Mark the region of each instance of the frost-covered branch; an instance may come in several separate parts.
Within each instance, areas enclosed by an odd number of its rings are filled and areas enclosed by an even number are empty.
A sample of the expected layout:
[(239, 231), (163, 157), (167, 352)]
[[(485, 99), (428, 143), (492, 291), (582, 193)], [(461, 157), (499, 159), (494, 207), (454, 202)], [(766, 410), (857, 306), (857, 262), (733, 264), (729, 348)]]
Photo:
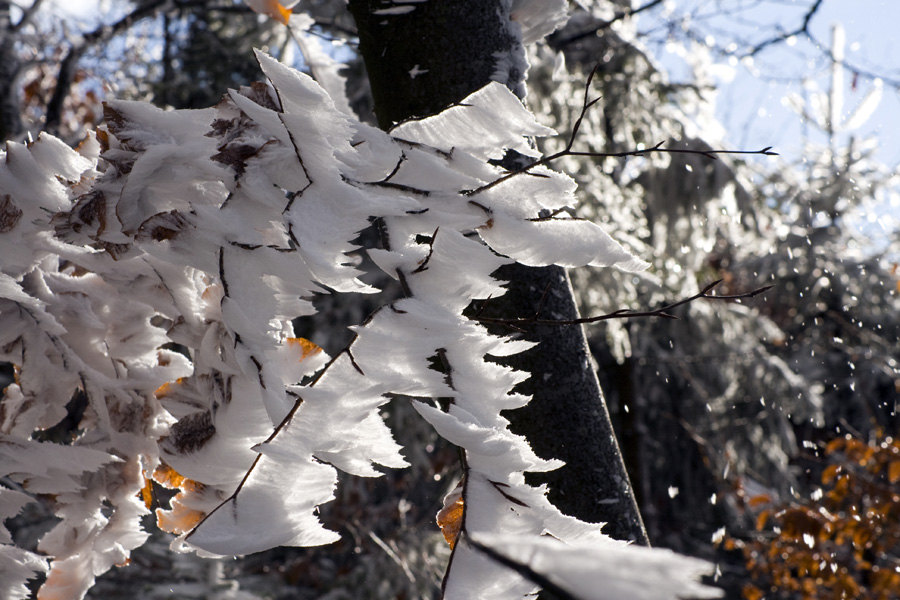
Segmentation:
[[(368, 478), (407, 464), (379, 410), (391, 399), (409, 399), (422, 417), (465, 454), (457, 538), (464, 541), (511, 535), (524, 544), (547, 532), (563, 543), (611, 544), (599, 526), (565, 516), (546, 499), (546, 488), (526, 485), (524, 473), (554, 469), (560, 461), (539, 459), (524, 438), (511, 432), (502, 412), (525, 405), (529, 398), (511, 391), (529, 375), (489, 360), (527, 350), (532, 344), (493, 335), (462, 313), (474, 299), (500, 296), (505, 289), (491, 274), (508, 263), (614, 266), (630, 272), (646, 266), (590, 221), (532, 218), (574, 205), (573, 181), (548, 169), (484, 191), (472, 202), (459, 190), (479, 188), (503, 174), (492, 161), (510, 149), (529, 154), (528, 137), (548, 134), (505, 86), (491, 84), (438, 115), (398, 126), (388, 135), (342, 112), (318, 84), (261, 53), (258, 62), (271, 83), (230, 92), (213, 110), (165, 112), (142, 103), (112, 102), (106, 106), (107, 127), (75, 152), (46, 134), (29, 146), (10, 144), (0, 167), (3, 267), (0, 289), (0, 347), (3, 359), (16, 363), (20, 377), (5, 393), (2, 429), (5, 474), (64, 518), (39, 546), (51, 560), (42, 595), (82, 597), (97, 575), (121, 562), (148, 537), (139, 527), (152, 481), (178, 491), (168, 508), (155, 511), (159, 527), (178, 535), (172, 549), (219, 555), (247, 554), (282, 545), (312, 546), (333, 542), (340, 536), (321, 524), (318, 507), (333, 500), (339, 472)], [(380, 269), (402, 281), (405, 294), (354, 328), (355, 341), (331, 360), (313, 343), (295, 337), (291, 320), (311, 314), (313, 293), (373, 292), (346, 257), (356, 236), (373, 218), (379, 222), (386, 245), (368, 252)], [(534, 582), (483, 558), (472, 544), (457, 543), (445, 579), (445, 598), (516, 597), (537, 591)], [(51, 427), (66, 414), (65, 406), (75, 392), (84, 392), (89, 405), (72, 444), (39, 443), (28, 438), (35, 429)], [(24, 575), (47, 564), (8, 545), (0, 548), (0, 558)], [(22, 496), (3, 491), (11, 511), (22, 505)], [(654, 561), (662, 554), (641, 548), (638, 556)], [(692, 582), (694, 571), (671, 581)], [(445, 372), (432, 367), (438, 355)]]

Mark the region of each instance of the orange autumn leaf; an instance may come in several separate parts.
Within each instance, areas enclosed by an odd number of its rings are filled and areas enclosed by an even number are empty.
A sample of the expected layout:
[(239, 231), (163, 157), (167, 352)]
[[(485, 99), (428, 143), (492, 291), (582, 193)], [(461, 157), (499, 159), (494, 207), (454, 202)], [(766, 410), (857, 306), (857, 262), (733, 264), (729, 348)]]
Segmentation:
[(889, 483), (893, 484), (900, 480), (900, 461), (891, 461), (888, 465), (888, 477)]
[(770, 514), (770, 510), (764, 510), (757, 516), (756, 523), (756, 530), (760, 531), (764, 528)]
[(297, 346), (301, 351), (301, 356), (300, 360), (302, 361), (309, 357), (322, 352), (322, 348), (310, 341), (304, 338), (288, 338), (286, 341), (289, 346)]
[(141, 497), (147, 509), (150, 509), (153, 500), (152, 481), (150, 478), (144, 477), (144, 485), (140, 492)]
[(287, 24), (290, 18), (292, 11), (276, 0), (245, 0), (246, 5), (256, 13), (265, 15), (271, 18), (275, 19), (283, 24)]
[(182, 377), (177, 379), (174, 383), (172, 382), (167, 382), (163, 384), (154, 391), (155, 398), (160, 399), (165, 398), (172, 395), (174, 391), (174, 386), (178, 385), (182, 385), (186, 379)]
[(205, 512), (189, 508), (176, 499), (171, 500), (171, 510), (156, 509), (157, 525), (161, 530), (178, 535), (192, 529), (206, 516)]
[(758, 507), (762, 505), (772, 503), (772, 498), (767, 494), (761, 494), (754, 496), (748, 500), (749, 506), (754, 507)]
[(755, 586), (751, 584), (744, 584), (742, 591), (742, 597), (746, 600), (760, 600), (764, 597), (764, 593), (760, 589)]
[(839, 437), (832, 440), (826, 445), (825, 450), (825, 455), (830, 455), (844, 447), (846, 443), (846, 439), (843, 437)]
[(186, 481), (185, 477), (163, 462), (157, 467), (152, 476), (152, 479), (167, 489), (173, 489), (182, 487), (182, 484)]
[(831, 464), (826, 467), (823, 472), (821, 476), (821, 480), (824, 485), (831, 484), (835, 479), (838, 474), (842, 469), (841, 464)]
[(462, 495), (463, 483), (462, 480), (454, 490), (445, 497), (443, 507), (438, 513), (436, 517), (436, 521), (449, 545), (453, 550), (460, 531), (462, 527), (464, 514), (464, 500)]

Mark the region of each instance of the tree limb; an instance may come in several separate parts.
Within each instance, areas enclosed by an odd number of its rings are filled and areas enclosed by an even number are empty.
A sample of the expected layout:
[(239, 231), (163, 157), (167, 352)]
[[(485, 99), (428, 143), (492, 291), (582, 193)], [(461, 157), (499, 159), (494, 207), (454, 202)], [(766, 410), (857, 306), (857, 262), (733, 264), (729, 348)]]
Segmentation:
[(697, 294), (654, 310), (640, 311), (633, 311), (629, 309), (621, 309), (604, 315), (572, 319), (543, 319), (539, 316), (543, 306), (543, 297), (534, 315), (530, 317), (508, 318), (481, 317), (481, 311), (471, 318), (480, 322), (511, 326), (519, 329), (523, 325), (533, 324), (542, 325), (580, 325), (594, 323), (607, 320), (641, 317), (654, 317), (674, 319), (679, 319), (669, 311), (675, 308), (689, 303), (698, 299), (717, 300), (737, 300), (754, 297), (774, 287), (770, 285), (761, 287), (748, 292), (730, 295), (720, 295), (709, 293), (724, 280), (720, 279), (707, 285)]

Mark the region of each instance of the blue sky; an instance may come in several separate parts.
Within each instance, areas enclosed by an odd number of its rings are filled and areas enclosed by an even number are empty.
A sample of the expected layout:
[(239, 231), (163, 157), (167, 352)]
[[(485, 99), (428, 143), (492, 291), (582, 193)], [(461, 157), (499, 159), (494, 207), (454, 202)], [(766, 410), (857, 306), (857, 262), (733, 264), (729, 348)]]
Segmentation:
[[(790, 162), (803, 160), (802, 144), (805, 136), (815, 142), (825, 144), (828, 138), (785, 105), (785, 99), (791, 92), (809, 100), (815, 90), (826, 93), (831, 87), (831, 60), (829, 56), (833, 25), (840, 23), (845, 32), (843, 84), (843, 120), (847, 118), (878, 84), (873, 76), (881, 77), (882, 97), (875, 111), (860, 128), (836, 135), (837, 147), (845, 147), (851, 134), (855, 139), (876, 138), (879, 146), (873, 157), (896, 172), (900, 171), (900, 37), (900, 0), (824, 0), (808, 25), (812, 39), (799, 35), (788, 43), (772, 45), (755, 55), (752, 61), (738, 61), (724, 57), (720, 59), (724, 64), (733, 66), (732, 77), (720, 80), (716, 114), (728, 133), (728, 143), (734, 148), (756, 150), (770, 145)], [(681, 59), (664, 51), (665, 30), (659, 27), (674, 16), (696, 14), (690, 28), (701, 33), (700, 39), (714, 47), (726, 47), (734, 41), (746, 40), (752, 46), (780, 32), (789, 32), (798, 29), (814, 0), (667, 0), (661, 8), (641, 16), (638, 29), (652, 34), (647, 38), (653, 54), (670, 70), (672, 81), (684, 81), (689, 76)], [(876, 238), (884, 239), (883, 231), (897, 230), (900, 225), (900, 189), (894, 189), (894, 198), (883, 197), (861, 208), (847, 222)], [(729, 14), (716, 15), (716, 6), (722, 6)], [(735, 14), (734, 7), (743, 9)]]

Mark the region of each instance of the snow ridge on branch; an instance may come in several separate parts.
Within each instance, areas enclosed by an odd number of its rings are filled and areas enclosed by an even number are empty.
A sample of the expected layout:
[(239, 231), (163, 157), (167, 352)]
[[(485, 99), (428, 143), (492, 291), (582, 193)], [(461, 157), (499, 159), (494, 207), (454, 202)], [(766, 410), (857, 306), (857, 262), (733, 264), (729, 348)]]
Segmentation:
[[(509, 149), (530, 153), (525, 136), (550, 135), (504, 86), (491, 84), (439, 115), (381, 132), (340, 111), (325, 91), (309, 78), (258, 52), (259, 62), (270, 82), (231, 92), (214, 110), (165, 112), (142, 103), (113, 102), (107, 106), (107, 128), (74, 152), (48, 135), (27, 146), (10, 144), (0, 168), (0, 245), (7, 256), (0, 279), (0, 358), (16, 363), (20, 375), (4, 399), (0, 444), (29, 445), (29, 455), (6, 474), (28, 493), (50, 498), (63, 520), (41, 543), (52, 562), (41, 597), (82, 597), (96, 575), (123, 561), (146, 537), (139, 524), (150, 479), (179, 490), (169, 509), (156, 511), (160, 527), (179, 535), (172, 547), (217, 555), (246, 554), (281, 545), (314, 546), (338, 539), (318, 519), (318, 507), (332, 500), (339, 472), (374, 478), (382, 467), (401, 468), (407, 464), (378, 410), (391, 399), (410, 401), (439, 434), (463, 449), (465, 476), (450, 503), (460, 506), (452, 556), (443, 585), (445, 598), (517, 598), (536, 592), (544, 580), (578, 598), (585, 589), (602, 589), (604, 576), (587, 564), (546, 574), (571, 545), (601, 548), (596, 560), (633, 560), (660, 573), (645, 598), (714, 597), (718, 591), (695, 582), (708, 564), (612, 541), (595, 525), (564, 516), (546, 500), (546, 489), (527, 486), (523, 473), (560, 466), (536, 456), (525, 439), (510, 432), (501, 411), (523, 406), (529, 399), (511, 392), (527, 376), (489, 360), (530, 348), (530, 344), (489, 334), (482, 324), (461, 314), (472, 300), (500, 296), (505, 290), (491, 273), (513, 260), (532, 265), (646, 267), (589, 221), (539, 218), (573, 206), (575, 183), (543, 165), (495, 186), (506, 172), (489, 162)], [(379, 268), (399, 280), (406, 296), (383, 307), (355, 329), (356, 339), (332, 359), (313, 344), (294, 336), (291, 320), (311, 313), (313, 293), (371, 292), (348, 257), (357, 234), (372, 218), (380, 221), (384, 248), (369, 251)], [(32, 431), (57, 424), (74, 394), (86, 403), (81, 435), (67, 444), (31, 441)], [(45, 565), (5, 544), (0, 559), (25, 572)], [(621, 579), (622, 589), (644, 585), (642, 568)], [(22, 494), (4, 491), (0, 499), (19, 510)]]

